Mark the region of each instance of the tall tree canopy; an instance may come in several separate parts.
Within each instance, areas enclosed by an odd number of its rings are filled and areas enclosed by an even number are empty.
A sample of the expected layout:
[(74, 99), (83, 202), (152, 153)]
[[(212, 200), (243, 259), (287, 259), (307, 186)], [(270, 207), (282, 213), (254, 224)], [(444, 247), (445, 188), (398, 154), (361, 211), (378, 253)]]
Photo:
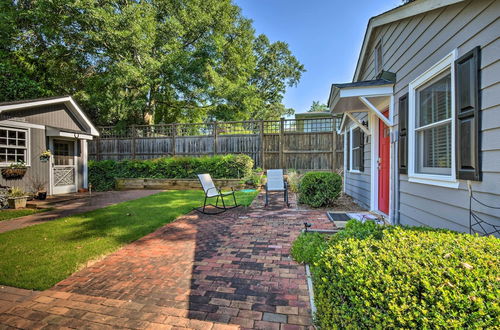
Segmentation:
[(308, 112), (328, 112), (329, 110), (328, 106), (326, 104), (322, 104), (318, 101), (313, 101), (313, 102)]
[(0, 3), (0, 101), (55, 95), (72, 94), (98, 124), (166, 122), (192, 122), (206, 120), (234, 120), (279, 118), (294, 111), (283, 106), (282, 101), (287, 87), (295, 86), (305, 70), (284, 42), (272, 42), (264, 35), (256, 35), (251, 21), (242, 16), (240, 9), (229, 0), (7, 0)]

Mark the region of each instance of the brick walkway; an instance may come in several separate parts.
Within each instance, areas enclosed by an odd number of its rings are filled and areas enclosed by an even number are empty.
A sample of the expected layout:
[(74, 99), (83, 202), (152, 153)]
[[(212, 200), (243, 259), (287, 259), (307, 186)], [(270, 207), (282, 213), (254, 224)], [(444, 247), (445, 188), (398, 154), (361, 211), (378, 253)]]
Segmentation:
[(222, 329), (247, 328), (264, 329), (305, 329), (311, 326), (310, 309), (304, 267), (293, 262), (289, 255), (290, 244), (302, 229), (304, 220), (313, 223), (313, 228), (333, 228), (323, 212), (282, 209), (278, 200), (273, 201), (275, 206), (263, 210), (261, 195), (251, 208), (234, 210), (218, 216), (209, 216), (193, 213), (186, 215), (112, 254), (92, 266), (86, 268), (59, 283), (50, 290), (44, 291), (12, 308), (0, 315), (0, 325), (22, 328), (46, 327), (93, 328), (167, 328)]
[(0, 221), (0, 233), (35, 225), (59, 218), (69, 216), (86, 212), (123, 202), (136, 199), (158, 193), (158, 190), (133, 190), (129, 191), (119, 191), (97, 192), (93, 193), (91, 197), (85, 195), (80, 198), (59, 203), (53, 204), (47, 204), (42, 207), (53, 207), (56, 209), (49, 211), (35, 214), (9, 220)]

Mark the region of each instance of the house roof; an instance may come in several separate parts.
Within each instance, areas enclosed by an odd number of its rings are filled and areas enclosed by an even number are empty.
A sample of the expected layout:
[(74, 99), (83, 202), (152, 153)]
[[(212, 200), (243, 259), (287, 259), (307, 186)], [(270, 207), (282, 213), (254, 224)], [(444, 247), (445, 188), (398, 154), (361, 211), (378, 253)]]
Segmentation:
[(374, 29), (380, 26), (404, 19), (446, 6), (465, 1), (466, 0), (414, 0), (378, 15), (371, 18), (368, 22), (363, 42), (358, 59), (353, 79), (353, 81), (357, 81), (360, 79), (361, 69)]
[(99, 136), (99, 133), (95, 127), (87, 116), (76, 102), (71, 96), (59, 96), (55, 97), (51, 97), (34, 99), (14, 101), (12, 102), (0, 102), (0, 113), (17, 110), (22, 110), (40, 106), (63, 103), (75, 116), (79, 120), (88, 127), (92, 136)]
[(335, 83), (331, 85), (334, 87), (340, 88), (359, 87), (375, 86), (382, 85), (392, 84), (395, 82), (385, 79), (378, 79), (374, 80), (369, 80), (357, 82), (345, 83)]
[(391, 85), (395, 84), (393, 80), (383, 79), (377, 79), (373, 80), (369, 80), (357, 82), (345, 83), (336, 83), (332, 84), (327, 104), (331, 109), (335, 110), (335, 105), (339, 100), (340, 94), (340, 90), (345, 89), (351, 88), (374, 87)]
[(369, 111), (360, 97), (365, 97), (372, 98), (372, 101), (378, 109), (385, 107), (388, 100), (386, 96), (393, 93), (394, 80), (384, 79), (377, 79), (375, 80), (370, 80), (357, 82), (333, 84), (332, 85), (328, 101), (328, 105), (333, 114), (339, 114), (351, 110), (360, 110)]

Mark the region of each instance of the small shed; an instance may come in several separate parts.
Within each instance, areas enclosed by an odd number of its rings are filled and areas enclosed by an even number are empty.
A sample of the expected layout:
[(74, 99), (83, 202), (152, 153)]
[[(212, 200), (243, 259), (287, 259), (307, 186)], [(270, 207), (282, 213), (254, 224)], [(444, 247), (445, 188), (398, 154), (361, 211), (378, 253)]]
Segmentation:
[[(69, 193), (88, 188), (87, 142), (100, 134), (84, 112), (71, 96), (55, 97), (0, 103), (0, 168), (2, 172), (0, 179), (0, 184), (4, 186), (19, 187), (28, 192), (34, 190), (37, 186), (44, 185), (49, 195)], [(26, 169), (24, 174), (16, 177), (9, 176), (5, 170), (14, 167), (22, 167)]]

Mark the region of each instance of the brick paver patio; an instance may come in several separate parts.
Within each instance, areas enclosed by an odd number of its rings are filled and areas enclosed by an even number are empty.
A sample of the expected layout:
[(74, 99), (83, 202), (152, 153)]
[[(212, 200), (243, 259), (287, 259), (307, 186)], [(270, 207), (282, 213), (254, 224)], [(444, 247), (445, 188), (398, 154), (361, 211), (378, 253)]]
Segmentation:
[(164, 328), (223, 329), (245, 328), (266, 329), (304, 329), (312, 326), (304, 266), (292, 262), (289, 254), (290, 244), (303, 227), (304, 220), (312, 223), (314, 228), (329, 229), (333, 227), (323, 212), (280, 208), (281, 201), (275, 200), (272, 208), (262, 209), (262, 194), (251, 208), (233, 210), (217, 216), (208, 216), (195, 213), (188, 214), (108, 256), (99, 262), (76, 273), (54, 287), (20, 303), (0, 315), (0, 327), (35, 328), (83, 328)]

